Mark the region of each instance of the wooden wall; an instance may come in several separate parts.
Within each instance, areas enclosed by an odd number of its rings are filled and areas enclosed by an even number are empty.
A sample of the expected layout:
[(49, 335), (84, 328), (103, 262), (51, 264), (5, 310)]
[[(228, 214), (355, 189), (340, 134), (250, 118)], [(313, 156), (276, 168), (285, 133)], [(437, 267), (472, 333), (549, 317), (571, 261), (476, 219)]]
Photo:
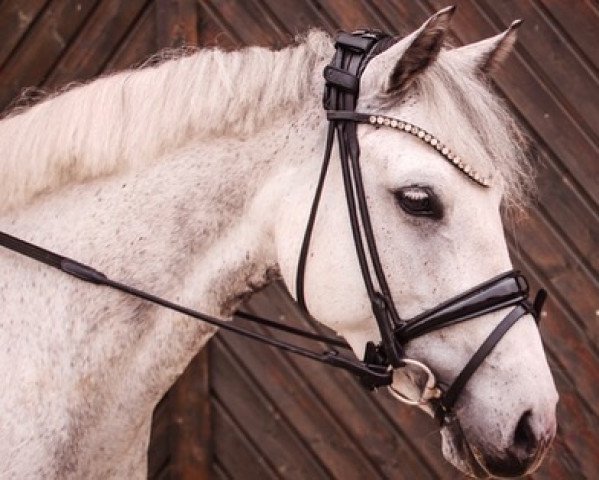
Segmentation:
[[(496, 84), (536, 144), (539, 192), (539, 201), (530, 211), (527, 219), (507, 231), (514, 262), (538, 285), (543, 284), (551, 293), (541, 329), (560, 394), (558, 438), (548, 459), (534, 478), (595, 478), (599, 465), (599, 107), (597, 95), (599, 80), (599, 6), (596, 0), (460, 0), (452, 26), (456, 43), (471, 42), (501, 31), (515, 18), (525, 19), (516, 52), (496, 78)], [(397, 405), (386, 393), (367, 394), (348, 376), (221, 333), (194, 362), (157, 408), (149, 461), (150, 475), (155, 478), (283, 479), (342, 478), (453, 478), (457, 473), (441, 458), (435, 424), (420, 413)], [(18, 95), (28, 86), (27, 98), (35, 98), (39, 89), (54, 91), (62, 85), (137, 64), (162, 47), (195, 43), (232, 49), (246, 45), (285, 46), (297, 34), (313, 26), (333, 31), (368, 26), (407, 33), (447, 3), (437, 0), (130, 0), (0, 0), (0, 109), (19, 104)], [(251, 300), (251, 310), (282, 316), (291, 323), (306, 325), (281, 287), (276, 285)]]

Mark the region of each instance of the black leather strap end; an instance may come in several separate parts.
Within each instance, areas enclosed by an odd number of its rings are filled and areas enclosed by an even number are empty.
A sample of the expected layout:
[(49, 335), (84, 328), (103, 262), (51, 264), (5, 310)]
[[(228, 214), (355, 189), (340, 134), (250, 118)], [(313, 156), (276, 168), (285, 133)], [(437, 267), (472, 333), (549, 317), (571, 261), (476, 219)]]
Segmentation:
[(470, 359), (466, 365), (455, 379), (449, 388), (444, 394), (440, 401), (440, 405), (443, 411), (447, 413), (451, 411), (463, 389), (474, 373), (493, 350), (498, 343), (516, 322), (528, 312), (526, 306), (518, 305), (501, 321), (489, 335), (483, 343)]
[(537, 323), (539, 323), (541, 318), (542, 309), (548, 295), (546, 289), (540, 289), (534, 299), (533, 304), (533, 314)]
[(327, 110), (327, 120), (344, 120), (351, 121), (359, 123), (369, 123), (369, 115), (352, 111), (342, 110)]
[(359, 79), (355, 76), (341, 69), (329, 65), (324, 68), (324, 77), (328, 86), (333, 86), (349, 92), (358, 92), (359, 84)]
[(362, 53), (368, 51), (376, 40), (373, 36), (367, 37), (359, 35), (354, 35), (346, 32), (342, 32), (337, 35), (335, 45), (335, 49), (340, 47), (351, 50), (358, 53)]

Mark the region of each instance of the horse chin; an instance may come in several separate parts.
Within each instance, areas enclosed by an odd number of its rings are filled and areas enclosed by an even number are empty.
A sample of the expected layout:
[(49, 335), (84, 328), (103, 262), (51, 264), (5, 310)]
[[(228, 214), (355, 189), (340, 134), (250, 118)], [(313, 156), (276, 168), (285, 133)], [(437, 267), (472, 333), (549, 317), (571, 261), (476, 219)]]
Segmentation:
[(462, 472), (472, 478), (490, 478), (491, 476), (484, 467), (482, 461), (479, 461), (476, 450), (470, 446), (465, 436), (457, 419), (454, 419), (444, 425), (441, 430), (442, 442), (442, 449), (445, 459)]

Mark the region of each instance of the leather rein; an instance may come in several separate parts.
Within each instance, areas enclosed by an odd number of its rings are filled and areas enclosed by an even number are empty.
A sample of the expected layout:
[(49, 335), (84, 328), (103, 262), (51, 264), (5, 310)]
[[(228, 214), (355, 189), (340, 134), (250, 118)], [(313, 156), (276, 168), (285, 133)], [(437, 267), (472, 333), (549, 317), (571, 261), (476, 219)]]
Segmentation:
[[(468, 170), (430, 134), (399, 119), (356, 112), (360, 77), (379, 42), (389, 40), (389, 36), (380, 32), (359, 31), (351, 34), (341, 32), (336, 39), (336, 53), (324, 72), (326, 81), (324, 104), (329, 124), (323, 163), (300, 252), (297, 271), (296, 296), (299, 306), (307, 313), (304, 291), (304, 276), (313, 229), (335, 139), (337, 136), (345, 192), (356, 253), (364, 282), (381, 337), (380, 343), (368, 342), (363, 361), (340, 354), (338, 349), (350, 350), (349, 344), (340, 339), (321, 335), (241, 311), (236, 312), (235, 316), (249, 322), (260, 324), (296, 336), (324, 343), (330, 347), (323, 352), (306, 348), (249, 330), (221, 319), (197, 311), (112, 279), (92, 267), (0, 231), (0, 245), (86, 282), (107, 287), (178, 312), (198, 320), (280, 349), (350, 372), (358, 377), (361, 384), (369, 390), (387, 385), (400, 401), (414, 405), (430, 405), (441, 423), (448, 418), (463, 388), (480, 365), (511, 327), (526, 314), (532, 314), (538, 323), (546, 292), (541, 289), (532, 303), (528, 300), (529, 288), (525, 278), (518, 271), (510, 271), (493, 278), (408, 320), (402, 320), (398, 315), (378, 252), (368, 208), (360, 166), (360, 151), (357, 136), (357, 123), (396, 128), (416, 135), (434, 147), (458, 168), (483, 187), (488, 185), (486, 180)], [(410, 340), (447, 326), (478, 317), (508, 307), (514, 307), (489, 335), (451, 384), (445, 388), (438, 384), (431, 369), (419, 361), (405, 357), (404, 346)], [(394, 370), (407, 366), (419, 368), (426, 374), (427, 380), (418, 399), (407, 398), (392, 387)]]

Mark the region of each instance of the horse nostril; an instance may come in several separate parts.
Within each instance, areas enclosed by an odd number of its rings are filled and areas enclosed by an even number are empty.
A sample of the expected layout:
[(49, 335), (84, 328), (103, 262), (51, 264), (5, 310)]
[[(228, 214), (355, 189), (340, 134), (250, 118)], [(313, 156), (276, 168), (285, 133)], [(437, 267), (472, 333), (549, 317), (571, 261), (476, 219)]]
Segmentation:
[[(538, 440), (533, 430), (532, 423), (532, 410), (527, 410), (521, 417), (517, 425), (514, 433), (513, 448), (516, 451), (513, 453), (525, 453), (525, 456), (530, 456), (536, 452), (538, 444)], [(517, 455), (520, 457), (523, 455)]]
[(552, 425), (545, 425), (542, 415), (533, 414), (533, 410), (527, 410), (521, 415), (513, 432), (512, 442), (500, 455), (494, 454), (488, 454), (484, 456), (484, 465), (487, 471), (494, 476), (503, 477), (518, 477), (530, 473), (531, 469), (537, 468), (543, 455), (551, 441), (553, 435), (549, 429), (547, 435), (543, 432)]

